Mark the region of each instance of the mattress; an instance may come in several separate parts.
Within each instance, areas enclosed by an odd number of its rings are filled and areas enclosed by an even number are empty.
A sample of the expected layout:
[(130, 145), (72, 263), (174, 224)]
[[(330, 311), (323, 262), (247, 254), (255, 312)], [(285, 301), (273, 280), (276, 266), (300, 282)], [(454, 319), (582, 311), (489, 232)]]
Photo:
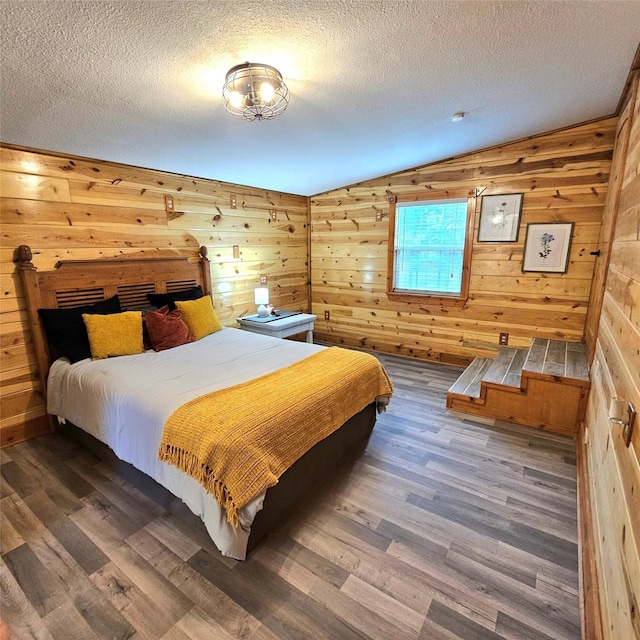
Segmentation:
[(239, 559), (245, 558), (251, 523), (262, 506), (265, 494), (261, 494), (244, 507), (240, 514), (240, 526), (236, 528), (227, 523), (225, 511), (198, 482), (175, 468), (158, 460), (157, 453), (164, 425), (170, 414), (181, 405), (194, 398), (281, 369), (325, 348), (314, 344), (283, 340), (230, 328), (225, 328), (198, 341), (160, 352), (148, 351), (142, 354), (97, 360), (84, 360), (71, 365), (66, 358), (59, 359), (51, 366), (48, 379), (47, 410), (62, 421), (68, 420), (110, 447), (119, 458), (141, 470), (185, 502), (192, 512), (201, 518), (214, 543), (223, 555)]

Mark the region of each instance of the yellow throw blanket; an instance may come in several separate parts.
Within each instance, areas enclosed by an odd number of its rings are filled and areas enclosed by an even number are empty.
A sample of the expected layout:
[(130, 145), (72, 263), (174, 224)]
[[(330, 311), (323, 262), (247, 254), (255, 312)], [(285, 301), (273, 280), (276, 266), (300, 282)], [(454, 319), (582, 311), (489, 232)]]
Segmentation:
[(383, 410), (392, 392), (391, 382), (378, 360), (369, 354), (331, 347), (283, 369), (250, 381), (201, 396), (182, 405), (167, 419), (159, 449), (159, 459), (175, 466), (200, 482), (226, 510), (228, 522), (238, 527), (240, 509), (257, 496), (277, 483), (281, 474), (315, 444), (330, 434), (370, 403), (377, 400), (379, 410)]

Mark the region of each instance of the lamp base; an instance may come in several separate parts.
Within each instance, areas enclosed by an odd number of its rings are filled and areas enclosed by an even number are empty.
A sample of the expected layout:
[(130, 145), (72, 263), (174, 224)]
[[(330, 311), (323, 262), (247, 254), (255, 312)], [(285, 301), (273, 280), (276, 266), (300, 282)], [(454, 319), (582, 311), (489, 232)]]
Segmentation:
[(257, 314), (259, 318), (267, 317), (268, 314), (267, 309), (265, 305), (261, 304), (262, 305), (259, 305), (257, 309)]

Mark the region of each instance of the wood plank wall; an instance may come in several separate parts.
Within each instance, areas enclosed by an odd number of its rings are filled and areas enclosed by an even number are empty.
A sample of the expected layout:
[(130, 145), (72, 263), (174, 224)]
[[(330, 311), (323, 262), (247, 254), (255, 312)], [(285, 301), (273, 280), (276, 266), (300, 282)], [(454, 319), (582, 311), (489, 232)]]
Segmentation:
[[(528, 346), (532, 336), (581, 341), (594, 263), (590, 252), (596, 249), (608, 183), (616, 120), (609, 118), (503, 145), (311, 197), (311, 256), (312, 312), (319, 316), (315, 334), (318, 340), (424, 359), (463, 364), (477, 355), (495, 355), (500, 332), (508, 332), (510, 346)], [(385, 294), (389, 211), (386, 196), (431, 193), (460, 188), (476, 189), (484, 195), (524, 192), (523, 213), (517, 243), (478, 243), (477, 238), (480, 197), (476, 209), (469, 300), (463, 309), (390, 301)], [(567, 274), (521, 273), (521, 267), (526, 225), (532, 222), (576, 222)], [(330, 313), (330, 321), (324, 321), (325, 310)]]
[[(4, 146), (0, 151), (1, 201), (0, 277), (2, 286), (2, 306), (0, 310), (1, 369), (0, 416), (0, 445), (7, 445), (46, 430), (44, 401), (40, 394), (26, 316), (24, 299), (12, 260), (16, 246), (28, 243), (34, 251), (34, 263), (39, 270), (50, 270), (60, 259), (86, 259), (132, 254), (172, 253), (196, 258), (199, 245), (209, 248), (215, 309), (224, 325), (235, 326), (235, 317), (254, 312), (253, 289), (259, 285), (259, 274), (267, 274), (272, 301), (277, 308), (308, 311), (308, 198), (94, 160)], [(165, 208), (164, 195), (174, 195), (178, 217), (168, 220)], [(236, 196), (237, 209), (231, 209), (231, 196)], [(239, 248), (239, 258), (233, 258), (233, 245)]]
[(596, 567), (601, 604), (603, 635), (608, 640), (640, 638), (640, 421), (637, 421), (630, 448), (625, 447), (621, 435), (622, 427), (608, 420), (610, 400), (613, 396), (632, 402), (640, 410), (640, 100), (638, 96), (638, 70), (631, 84), (629, 101), (620, 116), (612, 174), (621, 174), (619, 199), (612, 197), (604, 215), (613, 228), (612, 249), (607, 275), (592, 373), (592, 386), (588, 406), (584, 437), (589, 479)]

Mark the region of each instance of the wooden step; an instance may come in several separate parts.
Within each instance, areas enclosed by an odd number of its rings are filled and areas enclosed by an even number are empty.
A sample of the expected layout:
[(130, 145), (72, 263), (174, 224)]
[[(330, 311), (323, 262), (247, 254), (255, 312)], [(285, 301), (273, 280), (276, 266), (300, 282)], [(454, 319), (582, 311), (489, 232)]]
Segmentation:
[(527, 350), (507, 347), (501, 347), (496, 358), (492, 361), (491, 365), (486, 372), (483, 378), (484, 383), (509, 387), (520, 389), (523, 365), (527, 357)]
[(489, 359), (481, 357), (476, 357), (473, 361), (464, 371), (455, 383), (449, 389), (448, 394), (453, 394), (457, 396), (463, 396), (471, 398), (480, 398), (481, 394), (481, 382), (486, 372), (489, 368), (493, 361)]
[(589, 380), (588, 355), (583, 344), (535, 338), (529, 350), (504, 347), (500, 349), (495, 359), (476, 358), (451, 388), (447, 394), (446, 406), (451, 410), (504, 420), (575, 436), (584, 417)]
[(582, 386), (589, 386), (589, 371), (587, 350), (584, 344), (537, 338), (534, 338), (523, 366), (523, 370), (526, 374), (542, 378), (546, 377), (559, 378), (576, 383)]

